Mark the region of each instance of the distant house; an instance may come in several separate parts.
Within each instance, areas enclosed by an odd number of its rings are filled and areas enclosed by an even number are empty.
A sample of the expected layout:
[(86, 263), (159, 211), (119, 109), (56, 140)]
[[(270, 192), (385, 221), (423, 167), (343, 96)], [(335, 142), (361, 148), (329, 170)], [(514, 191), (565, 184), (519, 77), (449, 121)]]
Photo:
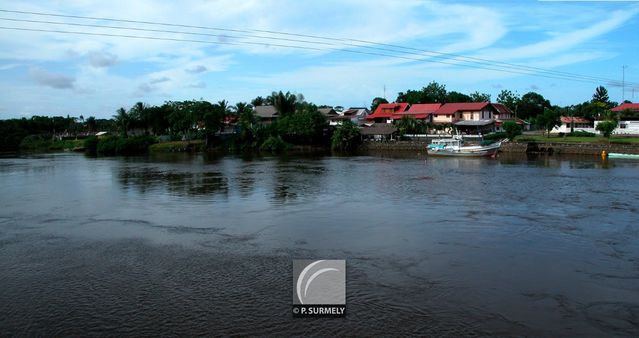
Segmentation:
[(256, 116), (259, 118), (262, 123), (267, 123), (265, 124), (271, 123), (279, 116), (274, 106), (270, 105), (266, 105), (264, 106), (258, 106), (254, 107), (254, 111)]
[(560, 119), (561, 124), (552, 129), (550, 133), (570, 133), (572, 130), (577, 131), (581, 131), (593, 133), (599, 133), (595, 130), (593, 121), (582, 117), (577, 117), (561, 116)]
[(622, 112), (626, 111), (639, 113), (639, 103), (624, 103), (620, 105), (611, 109), (612, 111), (617, 112)]
[(330, 108), (319, 108), (318, 111), (328, 119), (335, 117), (339, 115), (334, 109), (329, 107)]
[(383, 141), (386, 140), (393, 140), (399, 130), (391, 124), (383, 122), (384, 123), (375, 123), (370, 126), (366, 127), (366, 126), (361, 129), (360, 132), (362, 139), (369, 140)]
[(511, 110), (511, 109), (506, 106), (502, 104), (496, 103), (490, 103), (496, 110), (494, 114), (495, 124), (495, 131), (503, 131), (502, 127), (504, 122), (514, 122), (521, 126), (523, 130), (530, 130), (530, 123), (527, 122), (521, 119), (516, 118), (515, 114)]
[(495, 115), (498, 114), (497, 109), (489, 102), (473, 102), (469, 103), (447, 103), (432, 114), (434, 124), (454, 124), (461, 133), (476, 134), (486, 133), (494, 130), (495, 122)]
[(428, 104), (414, 104), (410, 106), (408, 110), (394, 114), (392, 117), (393, 120), (398, 120), (406, 116), (410, 117), (427, 122), (432, 122), (432, 114), (439, 109), (442, 105), (438, 103), (432, 103)]
[[(617, 128), (613, 132), (613, 134), (624, 135), (639, 135), (639, 103), (624, 103), (620, 105), (611, 109), (611, 111), (618, 113), (620, 118)], [(594, 121), (594, 127), (596, 128), (597, 124), (602, 121)]]
[(344, 120), (349, 120), (355, 124), (360, 126), (365, 123), (366, 119), (370, 112), (367, 108), (363, 107), (352, 107), (342, 111), (340, 114), (329, 119), (329, 125), (337, 125), (341, 124)]
[(382, 123), (391, 123), (393, 115), (406, 111), (410, 105), (407, 103), (384, 103), (378, 105), (374, 112), (366, 118), (369, 122)]

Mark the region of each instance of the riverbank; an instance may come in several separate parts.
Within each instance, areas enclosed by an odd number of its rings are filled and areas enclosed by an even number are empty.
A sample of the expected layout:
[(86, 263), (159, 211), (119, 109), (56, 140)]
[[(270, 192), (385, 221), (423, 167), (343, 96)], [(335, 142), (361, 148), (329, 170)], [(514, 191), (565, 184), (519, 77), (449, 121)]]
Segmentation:
[[(639, 154), (639, 143), (629, 143), (625, 144), (615, 143), (584, 143), (540, 142), (503, 142), (500, 151), (507, 153), (540, 153), (563, 154), (590, 155), (599, 155), (602, 151), (618, 153)], [(361, 145), (360, 149), (364, 151), (410, 151), (425, 152), (426, 148), (430, 141), (395, 141), (393, 142), (365, 142)]]

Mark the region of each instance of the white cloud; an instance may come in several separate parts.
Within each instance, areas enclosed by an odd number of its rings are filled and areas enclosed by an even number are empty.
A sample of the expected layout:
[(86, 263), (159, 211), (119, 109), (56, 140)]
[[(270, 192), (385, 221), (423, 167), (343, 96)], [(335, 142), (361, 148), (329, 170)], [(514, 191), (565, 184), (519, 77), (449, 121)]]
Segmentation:
[(57, 89), (72, 89), (74, 86), (75, 78), (59, 73), (51, 72), (41, 68), (33, 68), (29, 70), (29, 75), (38, 85), (46, 86)]

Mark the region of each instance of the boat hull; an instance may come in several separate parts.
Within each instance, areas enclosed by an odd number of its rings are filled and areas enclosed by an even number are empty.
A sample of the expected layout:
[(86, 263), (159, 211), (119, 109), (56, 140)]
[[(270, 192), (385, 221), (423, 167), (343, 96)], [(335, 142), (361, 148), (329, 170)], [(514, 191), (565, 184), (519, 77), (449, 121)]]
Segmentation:
[(494, 145), (483, 147), (479, 146), (473, 147), (462, 147), (459, 149), (428, 149), (427, 154), (430, 156), (436, 156), (459, 157), (486, 157), (495, 156), (499, 149), (502, 143), (499, 143)]

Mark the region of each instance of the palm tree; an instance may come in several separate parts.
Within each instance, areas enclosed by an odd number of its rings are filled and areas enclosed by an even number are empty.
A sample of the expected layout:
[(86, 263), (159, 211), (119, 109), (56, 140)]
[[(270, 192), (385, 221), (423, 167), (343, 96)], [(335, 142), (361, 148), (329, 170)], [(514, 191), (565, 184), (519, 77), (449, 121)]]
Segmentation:
[(401, 135), (403, 135), (409, 133), (414, 133), (416, 130), (418, 125), (417, 121), (414, 117), (410, 116), (403, 116), (396, 124), (397, 128), (398, 128)]
[(273, 92), (271, 96), (275, 109), (281, 117), (293, 114), (295, 112), (296, 104), (298, 101), (298, 97), (293, 94), (289, 92), (284, 93), (281, 91), (277, 92)]
[(116, 115), (113, 116), (114, 120), (115, 120), (116, 124), (122, 133), (125, 138), (128, 137), (128, 130), (130, 122), (130, 117), (129, 115), (123, 107), (121, 107), (116, 111)]

